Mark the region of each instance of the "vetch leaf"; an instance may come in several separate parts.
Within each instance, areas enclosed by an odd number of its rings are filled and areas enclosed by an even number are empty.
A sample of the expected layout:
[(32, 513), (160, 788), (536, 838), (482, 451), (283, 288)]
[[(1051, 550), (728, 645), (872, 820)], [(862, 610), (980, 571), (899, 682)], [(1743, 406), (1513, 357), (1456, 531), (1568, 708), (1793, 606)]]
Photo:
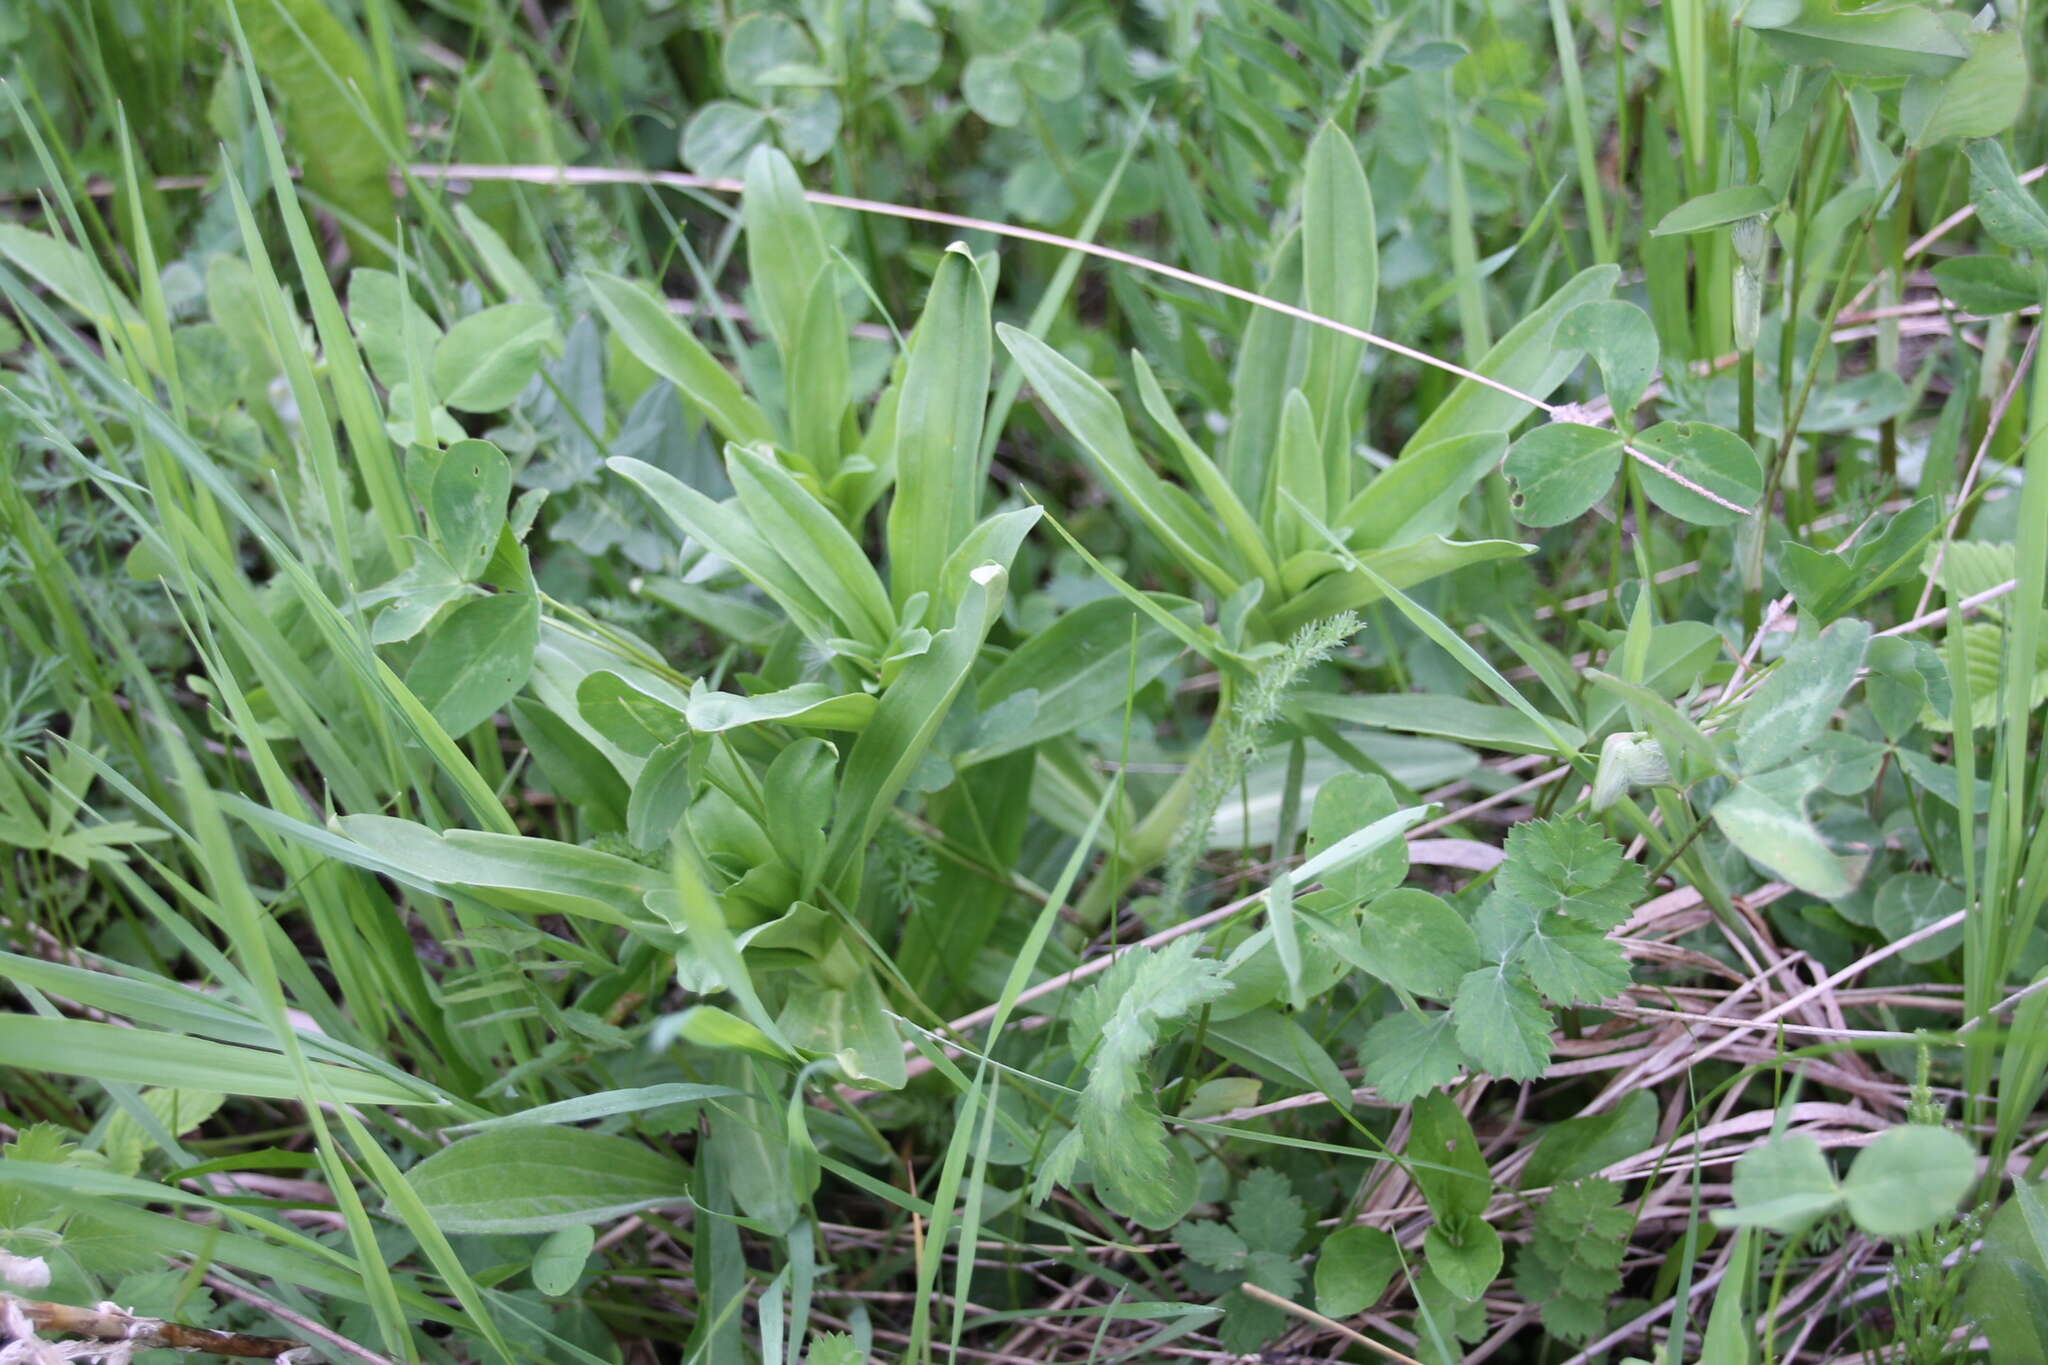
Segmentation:
[(631, 1139), (566, 1128), (544, 1127), (496, 1130), (467, 1137), (429, 1156), (406, 1172), (406, 1180), (443, 1231), (454, 1233), (511, 1234), (543, 1232), (606, 1221), (641, 1209), (688, 1202), (689, 1171), (672, 1158)]
[(1880, 78), (1911, 76), (1940, 76), (1954, 69), (1969, 55), (1969, 49), (1933, 10), (1919, 4), (1886, 5), (1839, 13), (1836, 0), (1801, 0), (1796, 13), (1780, 15), (1768, 11), (1748, 22), (1782, 58), (1795, 64), (1830, 66), (1846, 76)]
[(1977, 255), (1950, 258), (1937, 263), (1931, 272), (1941, 293), (1965, 312), (1989, 316), (2015, 311), (2038, 302), (2043, 292), (2038, 277), (2013, 259), (2002, 256)]
[(1830, 848), (1799, 805), (1790, 804), (1777, 793), (1746, 780), (1733, 786), (1711, 809), (1714, 823), (1738, 850), (1776, 876), (1810, 894), (1827, 900), (1846, 896), (1856, 884), (1843, 862)]
[(1952, 139), (1993, 137), (2012, 126), (2022, 113), (2029, 88), (2028, 67), (2020, 33), (2009, 28), (1996, 32), (1970, 34), (1971, 54), (1957, 69), (1939, 78), (1919, 77), (1910, 82), (1901, 99), (1901, 120), (1914, 147), (1927, 147)]
[(2019, 180), (2001, 143), (1993, 138), (1970, 142), (1965, 150), (1971, 165), (1971, 198), (1988, 233), (2008, 247), (2036, 252), (2048, 251), (2048, 213)]

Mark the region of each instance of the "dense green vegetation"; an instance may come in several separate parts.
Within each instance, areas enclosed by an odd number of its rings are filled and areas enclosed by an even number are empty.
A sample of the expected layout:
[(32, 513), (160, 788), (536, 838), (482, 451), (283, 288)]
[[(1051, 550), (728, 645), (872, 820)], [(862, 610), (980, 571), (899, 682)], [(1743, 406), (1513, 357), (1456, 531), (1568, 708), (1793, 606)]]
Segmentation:
[(2048, 368), (2034, 364), (2048, 253), (2036, 8), (1836, 0), (1144, 0), (20, 0), (1, 11), (0, 421), (0, 1361), (196, 1347), (374, 1362), (1357, 1361), (2033, 1363), (2048, 1357), (2048, 925)]

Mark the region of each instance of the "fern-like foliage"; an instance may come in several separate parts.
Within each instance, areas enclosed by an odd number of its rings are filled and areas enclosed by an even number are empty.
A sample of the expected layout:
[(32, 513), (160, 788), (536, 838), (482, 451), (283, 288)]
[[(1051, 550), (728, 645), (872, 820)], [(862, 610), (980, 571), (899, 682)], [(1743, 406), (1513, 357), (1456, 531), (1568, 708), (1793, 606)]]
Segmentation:
[(1587, 1178), (1557, 1188), (1536, 1212), (1531, 1239), (1518, 1256), (1515, 1278), (1517, 1289), (1531, 1302), (1540, 1304), (1544, 1327), (1559, 1338), (1583, 1345), (1606, 1327), (1608, 1302), (1621, 1288), (1620, 1268), (1634, 1220), (1629, 1210), (1620, 1206), (1622, 1187), (1611, 1179)]
[(1225, 1311), (1218, 1329), (1226, 1350), (1248, 1356), (1279, 1337), (1290, 1321), (1282, 1311), (1242, 1293), (1238, 1286), (1247, 1281), (1282, 1297), (1295, 1298), (1303, 1284), (1303, 1269), (1294, 1254), (1307, 1224), (1307, 1211), (1282, 1174), (1262, 1168), (1245, 1177), (1231, 1206), (1228, 1223), (1201, 1219), (1181, 1225), (1176, 1234), (1187, 1259), (1182, 1272), (1196, 1291), (1220, 1295), (1217, 1305)]
[(1477, 947), (1466, 961), (1480, 963), (1456, 979), (1449, 1012), (1397, 1013), (1373, 1026), (1362, 1049), (1368, 1082), (1394, 1103), (1410, 1101), (1455, 1077), (1461, 1064), (1508, 1079), (1525, 1080), (1541, 1076), (1551, 1056), (1552, 1005), (1593, 1004), (1623, 991), (1631, 980), (1627, 961), (1607, 932), (1624, 922), (1645, 891), (1642, 868), (1626, 859), (1623, 848), (1582, 817), (1566, 816), (1517, 824), (1506, 840), (1507, 859), (1472, 921)]
[(1220, 745), (1208, 754), (1193, 800), (1167, 864), (1161, 901), (1170, 913), (1176, 913), (1184, 900), (1196, 866), (1207, 846), (1209, 831), (1225, 797), (1239, 783), (1257, 755), (1262, 735), (1279, 715), (1284, 698), (1310, 668), (1323, 661), (1359, 629), (1359, 618), (1345, 611), (1301, 627), (1277, 654), (1265, 661), (1232, 706)]
[(1034, 1199), (1044, 1199), (1056, 1185), (1070, 1182), (1082, 1154), (1089, 1159), (1097, 1194), (1115, 1211), (1155, 1230), (1172, 1226), (1185, 1212), (1193, 1197), (1193, 1168), (1188, 1158), (1170, 1143), (1151, 1096), (1146, 1063), (1165, 1026), (1192, 1013), (1228, 990), (1222, 963), (1196, 956), (1197, 941), (1182, 939), (1151, 953), (1128, 953), (1079, 998), (1070, 1017), (1070, 1047), (1089, 1068), (1078, 1108), (1078, 1125), (1056, 1146), (1033, 1186)]

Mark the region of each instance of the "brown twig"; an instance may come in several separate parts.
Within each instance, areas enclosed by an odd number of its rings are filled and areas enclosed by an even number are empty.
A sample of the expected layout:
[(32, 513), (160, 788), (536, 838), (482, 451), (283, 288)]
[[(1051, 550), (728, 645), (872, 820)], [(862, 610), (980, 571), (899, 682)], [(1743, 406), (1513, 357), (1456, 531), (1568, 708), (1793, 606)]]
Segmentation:
[(0, 1308), (11, 1318), (16, 1312), (33, 1328), (138, 1348), (159, 1348), (253, 1359), (274, 1359), (305, 1347), (300, 1341), (199, 1328), (130, 1314), (109, 1303), (91, 1308), (27, 1299), (0, 1291)]

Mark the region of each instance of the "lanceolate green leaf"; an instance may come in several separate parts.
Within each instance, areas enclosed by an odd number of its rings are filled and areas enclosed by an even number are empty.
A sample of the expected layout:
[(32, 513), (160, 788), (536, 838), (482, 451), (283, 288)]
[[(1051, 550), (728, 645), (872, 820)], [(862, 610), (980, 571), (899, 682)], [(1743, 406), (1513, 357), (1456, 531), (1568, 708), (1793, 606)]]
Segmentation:
[[(1583, 303), (1608, 297), (1620, 275), (1617, 267), (1603, 264), (1580, 272), (1499, 339), (1474, 368), (1479, 373), (1537, 399), (1545, 399), (1578, 366), (1579, 354), (1558, 344), (1555, 331), (1562, 318)], [(1531, 412), (1530, 405), (1494, 388), (1464, 379), (1416, 430), (1402, 450), (1419, 452), (1438, 442), (1481, 431), (1509, 431)]]
[[(298, 1069), (282, 1054), (88, 1020), (0, 1013), (0, 1046), (12, 1066), (111, 1083), (152, 1085), (293, 1100), (303, 1095)], [(386, 1077), (311, 1061), (304, 1063), (317, 1083), (344, 1104), (438, 1105), (446, 1102), (425, 1084), (404, 1084)]]
[(393, 871), (428, 886), (462, 890), (503, 908), (538, 914), (571, 914), (615, 924), (645, 924), (652, 918), (640, 909), (644, 895), (664, 882), (661, 872), (610, 854), (554, 840), (457, 829), (439, 833), (410, 821), (377, 815), (338, 816), (333, 825), (375, 860), (361, 862), (372, 871)]
[(1195, 444), (1177, 418), (1148, 361), (1134, 349), (1131, 359), (1140, 398), (1148, 414), (1173, 444), (1187, 472), (1219, 520), (1230, 543), (1250, 572), (1266, 583), (1267, 591), (1277, 597), (1281, 591), (1280, 574), (1276, 559), (1257, 522), (1208, 455)]
[(1969, 48), (1930, 7), (1914, 4), (1846, 10), (1834, 0), (1800, 0), (1796, 13), (1780, 21), (1752, 25), (1787, 62), (1831, 67), (1847, 76), (1885, 78), (1908, 76), (1940, 76), (1957, 67), (1969, 54)]
[(736, 446), (728, 449), (728, 470), (739, 499), (756, 529), (803, 582), (807, 583), (832, 610), (843, 634), (878, 647), (888, 641), (897, 623), (886, 590), (864, 551), (837, 519), (770, 456)]
[[(1310, 311), (1368, 332), (1373, 325), (1378, 289), (1377, 233), (1372, 196), (1349, 134), (1334, 125), (1325, 123), (1310, 144), (1305, 171), (1302, 212), (1304, 303)], [(1351, 495), (1352, 440), (1349, 413), (1365, 342), (1319, 326), (1311, 332), (1303, 389), (1318, 423), (1325, 465), (1325, 498), (1333, 505), (1342, 507)]]
[(442, 1230), (453, 1233), (522, 1234), (607, 1221), (644, 1208), (688, 1202), (689, 1172), (678, 1162), (630, 1139), (563, 1127), (501, 1128), (467, 1137), (427, 1158), (406, 1172), (406, 1180)]
[(876, 712), (849, 755), (836, 806), (825, 868), (826, 883), (844, 888), (855, 881), (870, 838), (924, 756), (949, 706), (965, 681), (982, 644), (1001, 609), (1007, 578), (1006, 566), (990, 563), (970, 571), (971, 586), (961, 599), (953, 625), (934, 636), (929, 650), (911, 661), (884, 694)]
[(1210, 543), (1215, 539), (1213, 529), (1198, 516), (1189, 514), (1191, 499), (1172, 500), (1167, 485), (1151, 472), (1136, 449), (1119, 406), (1102, 385), (1041, 340), (1006, 325), (998, 325), (998, 334), (1017, 360), (1034, 389), (1128, 505), (1166, 543), (1185, 567), (1218, 594), (1227, 596), (1238, 584), (1217, 560)]
[(769, 145), (756, 148), (748, 157), (741, 206), (750, 276), (770, 333), (787, 357), (793, 352), (812, 283), (830, 261), (817, 220), (787, 155)]
[(1399, 590), (1471, 565), (1499, 559), (1522, 557), (1532, 552), (1534, 546), (1511, 540), (1453, 541), (1434, 535), (1388, 548), (1361, 552), (1356, 558), (1363, 569), (1327, 573), (1272, 613), (1275, 632), (1286, 634), (1311, 621), (1383, 600), (1389, 588)]
[(1409, 443), (1398, 461), (1375, 477), (1340, 514), (1340, 525), (1352, 532), (1351, 544), (1362, 552), (1450, 534), (1457, 527), (1459, 507), (1465, 495), (1499, 463), (1507, 444), (1505, 435), (1494, 430), (1453, 435), (1424, 447)]
[[(1027, 641), (980, 684), (975, 703), (985, 712), (1009, 698), (1030, 694), (1033, 718), (997, 743), (977, 748), (972, 757), (979, 762), (1044, 741), (1107, 715), (1126, 703), (1130, 686), (1142, 687), (1161, 674), (1182, 651), (1183, 644), (1118, 597), (1082, 604)], [(1196, 605), (1166, 598), (1169, 609), (1198, 620)]]
[(1681, 235), (1722, 227), (1769, 212), (1776, 206), (1779, 196), (1766, 188), (1754, 185), (1736, 185), (1712, 191), (1689, 200), (1666, 214), (1652, 230), (1652, 235)]
[(979, 443), (992, 366), (987, 290), (969, 251), (956, 243), (943, 257), (913, 339), (895, 417), (896, 487), (888, 518), (892, 597), (899, 606), (918, 592), (939, 596), (941, 566), (975, 523), (980, 497)]
[[(286, 107), (287, 153), (304, 169), (308, 187), (376, 234), (388, 233), (395, 212), (385, 151), (397, 129), (383, 126), (373, 100), (378, 92), (364, 46), (322, 0), (238, 0), (236, 6), (258, 68)], [(368, 238), (352, 233), (353, 248), (359, 259), (375, 262), (382, 258)]]
[(766, 416), (744, 392), (738, 382), (667, 309), (661, 300), (624, 278), (593, 271), (587, 276), (592, 298), (622, 343), (644, 364), (676, 386), (686, 400), (706, 416), (725, 438), (738, 443), (773, 442), (774, 432)]
[(705, 546), (758, 586), (781, 607), (804, 635), (820, 645), (836, 634), (830, 610), (811, 585), (793, 571), (734, 504), (720, 504), (662, 470), (630, 457), (613, 457), (607, 466), (640, 487), (682, 531)]

